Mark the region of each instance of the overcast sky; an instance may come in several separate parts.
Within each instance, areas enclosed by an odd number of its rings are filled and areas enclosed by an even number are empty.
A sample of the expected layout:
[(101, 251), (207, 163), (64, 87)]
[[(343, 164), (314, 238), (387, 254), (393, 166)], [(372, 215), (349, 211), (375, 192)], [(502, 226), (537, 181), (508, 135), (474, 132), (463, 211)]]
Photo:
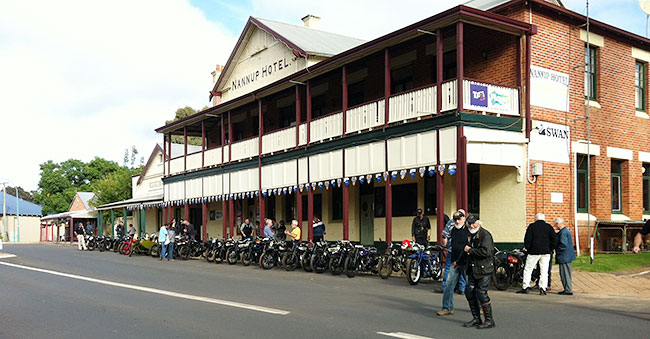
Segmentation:
[[(7, 180), (28, 190), (36, 190), (39, 178), (39, 164), (51, 160), (58, 162), (72, 158), (88, 161), (96, 155), (122, 163), (124, 149), (135, 145), (146, 160), (156, 143), (163, 139), (153, 131), (172, 117), (177, 108), (185, 106), (200, 108), (208, 104), (208, 92), (211, 88), (211, 72), (217, 64), (225, 63), (248, 17), (254, 16), (301, 25), (300, 18), (308, 13), (321, 16), (321, 29), (370, 40), (464, 2), (457, 0), (392, 0), (353, 1), (261, 0), (234, 1), (230, 0), (60, 0), (54, 1), (0, 0), (0, 118), (2, 159), (0, 163), (0, 180)], [(637, 0), (591, 0), (591, 16), (641, 35), (645, 34), (645, 15), (638, 9)], [(565, 0), (565, 4), (571, 9), (584, 14), (585, 1)]]

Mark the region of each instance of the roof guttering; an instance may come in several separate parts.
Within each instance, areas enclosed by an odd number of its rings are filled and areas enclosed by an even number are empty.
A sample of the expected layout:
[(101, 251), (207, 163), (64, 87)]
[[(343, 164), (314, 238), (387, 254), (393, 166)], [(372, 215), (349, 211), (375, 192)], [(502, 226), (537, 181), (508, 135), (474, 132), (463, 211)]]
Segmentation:
[(217, 114), (238, 106), (242, 103), (253, 98), (260, 97), (259, 93), (263, 93), (280, 86), (284, 85), (291, 80), (303, 82), (309, 78), (319, 75), (333, 66), (343, 63), (360, 55), (364, 55), (379, 49), (396, 42), (409, 35), (416, 35), (418, 29), (426, 29), (430, 26), (443, 23), (447, 25), (455, 21), (476, 19), (506, 27), (512, 30), (528, 34), (536, 34), (537, 30), (536, 26), (495, 13), (460, 5), (455, 7), (365, 43), (333, 56), (314, 65), (283, 78), (250, 93), (226, 102), (156, 129), (156, 133), (171, 133), (182, 127), (205, 119), (207, 114)]

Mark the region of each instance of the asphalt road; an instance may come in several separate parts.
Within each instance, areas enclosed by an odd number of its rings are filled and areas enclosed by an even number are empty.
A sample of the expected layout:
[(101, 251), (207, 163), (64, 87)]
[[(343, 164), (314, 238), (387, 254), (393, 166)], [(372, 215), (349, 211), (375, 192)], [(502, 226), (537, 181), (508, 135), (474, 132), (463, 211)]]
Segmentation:
[[(76, 247), (49, 245), (5, 245), (4, 253), (16, 254), (15, 258), (0, 259), (2, 263), (16, 264), (23, 267), (0, 265), (0, 338), (340, 338), (390, 338), (383, 333), (401, 333), (433, 338), (467, 338), (475, 335), (484, 338), (545, 338), (562, 337), (579, 338), (650, 337), (650, 300), (591, 296), (517, 295), (513, 291), (490, 291), (497, 328), (486, 330), (462, 328), (461, 323), (471, 318), (465, 298), (456, 294), (456, 315), (441, 317), (434, 315), (441, 307), (442, 295), (430, 292), (440, 284), (432, 281), (411, 287), (405, 278), (392, 277), (385, 281), (375, 276), (346, 277), (275, 269), (268, 271), (252, 266), (213, 264), (198, 260), (166, 262), (143, 256), (126, 257), (112, 252), (79, 252)], [(35, 271), (26, 268), (37, 268), (48, 271)]]

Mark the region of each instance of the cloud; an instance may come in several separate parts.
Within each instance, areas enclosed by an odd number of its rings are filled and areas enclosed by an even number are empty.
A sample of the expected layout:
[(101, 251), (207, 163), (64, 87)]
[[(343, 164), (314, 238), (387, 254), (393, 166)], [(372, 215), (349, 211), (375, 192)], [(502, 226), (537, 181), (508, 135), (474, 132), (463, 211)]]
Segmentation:
[(0, 177), (28, 189), (36, 189), (39, 177), (39, 164), (49, 160), (59, 161), (76, 158), (86, 161), (99, 156), (122, 163), (124, 149), (135, 145), (146, 158), (156, 143), (163, 140), (153, 130), (172, 117), (176, 109), (188, 105), (199, 109), (208, 103), (208, 92), (211, 88), (211, 72), (215, 65), (226, 60), (237, 38), (220, 24), (208, 21), (200, 10), (181, 0), (156, 1), (150, 0), (129, 1), (121, 0), (106, 2), (74, 0), (59, 1), (0, 1), (0, 91), (2, 98), (0, 119), (3, 160), (0, 164)]

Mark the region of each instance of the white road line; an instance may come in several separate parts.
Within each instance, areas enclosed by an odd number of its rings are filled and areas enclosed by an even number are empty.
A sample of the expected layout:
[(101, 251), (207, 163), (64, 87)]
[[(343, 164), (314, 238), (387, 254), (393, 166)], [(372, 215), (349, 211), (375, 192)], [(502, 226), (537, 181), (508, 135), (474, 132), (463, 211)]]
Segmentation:
[(407, 339), (433, 339), (435, 338), (421, 336), (413, 334), (401, 332), (377, 332), (377, 334), (393, 337)]
[(32, 267), (3, 262), (0, 263), (2, 265), (39, 272), (59, 276), (96, 283), (106, 285), (157, 294), (173, 297), (180, 298), (233, 307), (251, 310), (261, 312), (279, 315), (286, 315), (291, 312), (287, 311), (260, 306), (253, 305), (230, 301), (180, 293), (145, 287), (98, 279), (71, 274), (54, 271)]
[(0, 253), (0, 259), (2, 259), (13, 258), (17, 256), (13, 254), (4, 253)]
[(631, 276), (631, 277), (644, 275), (650, 273), (650, 270), (642, 272), (639, 273), (629, 275)]

